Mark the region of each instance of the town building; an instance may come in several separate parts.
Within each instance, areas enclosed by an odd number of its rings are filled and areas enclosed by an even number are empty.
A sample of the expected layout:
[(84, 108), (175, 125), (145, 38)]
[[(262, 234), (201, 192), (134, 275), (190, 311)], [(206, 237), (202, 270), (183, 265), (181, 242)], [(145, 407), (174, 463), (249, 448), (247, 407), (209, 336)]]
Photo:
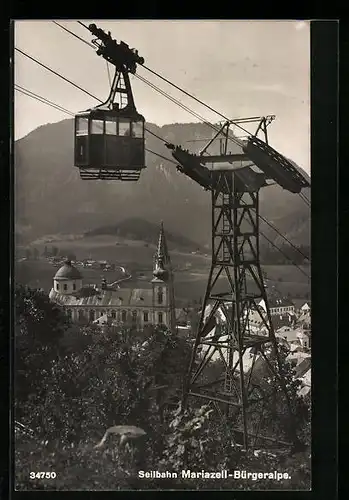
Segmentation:
[(311, 303), (312, 302), (308, 301), (306, 302), (302, 305), (300, 309), (301, 313), (310, 313), (311, 309)]
[(84, 324), (93, 323), (100, 318), (103, 324), (111, 319), (114, 324), (120, 324), (131, 325), (140, 329), (147, 325), (166, 325), (171, 331), (175, 331), (175, 311), (173, 273), (163, 225), (161, 225), (157, 248), (154, 256), (153, 269), (153, 278), (150, 283), (142, 282), (142, 288), (119, 288), (109, 285), (104, 278), (99, 286), (83, 285), (83, 273), (68, 260), (64, 264), (57, 272), (53, 279), (53, 287), (50, 292), (49, 296), (52, 301), (62, 306), (73, 322)]
[[(288, 314), (295, 315), (295, 307), (292, 301), (288, 298), (284, 298), (270, 297), (268, 301), (270, 313), (272, 315), (281, 315)], [(257, 304), (266, 311), (265, 301), (262, 298)]]
[(310, 330), (311, 328), (311, 315), (310, 311), (303, 311), (305, 312), (301, 312), (297, 319), (297, 324), (305, 330)]

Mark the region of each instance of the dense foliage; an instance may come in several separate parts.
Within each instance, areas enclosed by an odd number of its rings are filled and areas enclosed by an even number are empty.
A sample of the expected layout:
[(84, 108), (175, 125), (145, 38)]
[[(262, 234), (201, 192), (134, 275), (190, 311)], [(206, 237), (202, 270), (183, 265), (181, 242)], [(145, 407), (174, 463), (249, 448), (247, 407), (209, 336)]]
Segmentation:
[[(141, 332), (123, 328), (102, 330), (91, 327), (78, 327), (68, 323), (58, 308), (50, 303), (45, 294), (20, 287), (17, 291), (16, 372), (15, 410), (17, 419), (33, 431), (33, 436), (17, 435), (15, 455), (16, 463), (16, 489), (94, 490), (143, 489), (194, 489), (209, 488), (248, 489), (309, 488), (309, 451), (291, 457), (286, 452), (256, 456), (251, 452), (246, 453), (238, 446), (232, 446), (232, 435), (210, 406), (192, 406), (185, 412), (181, 412), (180, 401), (183, 379), (191, 350), (190, 342), (173, 335), (165, 329), (150, 327)], [(199, 470), (242, 469), (256, 471), (287, 471), (293, 478), (281, 481), (214, 480), (208, 479), (159, 478), (140, 479), (137, 471), (179, 471), (183, 469)], [(105, 448), (94, 449), (106, 430), (113, 425), (134, 425), (146, 430), (146, 438), (136, 443), (130, 451), (119, 451), (111, 436)], [(56, 479), (30, 479), (30, 472), (56, 472)], [(305, 412), (300, 418), (299, 427), (303, 434), (307, 433)], [(290, 378), (287, 383), (293, 384), (290, 368), (285, 367)], [(298, 399), (294, 391), (291, 395), (293, 403)]]

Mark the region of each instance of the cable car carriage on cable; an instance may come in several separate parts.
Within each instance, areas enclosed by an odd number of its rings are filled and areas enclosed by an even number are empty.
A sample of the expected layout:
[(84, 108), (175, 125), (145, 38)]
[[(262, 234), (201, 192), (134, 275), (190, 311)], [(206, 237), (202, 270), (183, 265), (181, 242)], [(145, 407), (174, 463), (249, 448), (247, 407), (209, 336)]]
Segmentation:
[[(137, 52), (130, 48), (123, 42), (118, 43), (110, 37), (110, 33), (106, 34), (101, 30), (92, 25), (88, 28), (101, 39), (103, 43), (97, 45), (99, 49), (96, 54), (101, 55), (115, 66), (115, 72), (109, 96), (106, 102), (91, 109), (78, 113), (75, 117), (75, 134), (74, 165), (79, 168), (81, 178), (85, 180), (93, 180), (97, 179), (110, 180), (135, 181), (139, 179), (141, 171), (145, 168), (145, 160), (144, 117), (137, 112), (134, 101), (128, 72), (135, 73), (137, 63), (144, 64), (144, 59), (139, 57)], [(117, 95), (120, 102), (114, 102)]]

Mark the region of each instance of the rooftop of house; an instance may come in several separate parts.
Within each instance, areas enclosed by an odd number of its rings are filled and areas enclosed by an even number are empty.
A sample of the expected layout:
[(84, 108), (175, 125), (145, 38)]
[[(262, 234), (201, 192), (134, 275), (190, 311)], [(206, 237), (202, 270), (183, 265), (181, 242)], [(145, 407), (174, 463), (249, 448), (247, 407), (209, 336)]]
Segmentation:
[(269, 304), (269, 308), (291, 307), (294, 307), (294, 304), (291, 299), (287, 298), (271, 297), (270, 296), (268, 300)]
[(298, 329), (290, 328), (280, 328), (275, 332), (275, 336), (282, 339), (286, 340), (288, 342), (295, 342), (299, 340), (299, 336), (302, 330)]
[[(262, 324), (263, 322), (263, 320), (260, 313), (258, 311), (254, 310), (250, 310), (249, 312), (248, 319), (252, 327), (253, 326), (258, 326)], [(264, 314), (265, 316), (265, 313)]]
[(298, 390), (298, 395), (302, 397), (303, 397), (307, 396), (310, 392), (311, 390), (311, 386), (305, 385)]
[(309, 368), (303, 375), (301, 378), (302, 383), (306, 386), (311, 386), (311, 368)]
[(294, 320), (296, 319), (294, 315), (287, 313), (282, 315), (276, 314), (278, 315), (272, 315), (272, 322), (275, 332), (279, 329), (284, 326), (288, 327), (292, 327)]
[(298, 366), (300, 363), (304, 361), (304, 359), (311, 358), (311, 355), (308, 353), (304, 352), (300, 350), (294, 350), (293, 352), (291, 351), (288, 355), (286, 359), (291, 363), (296, 366)]
[(305, 357), (296, 367), (295, 372), (296, 370), (296, 378), (302, 378), (311, 367), (311, 357), (309, 356), (310, 357)]
[[(243, 355), (243, 370), (245, 374), (249, 373), (253, 365), (255, 369), (257, 359), (261, 356), (259, 354), (255, 355), (253, 348), (247, 348)], [(238, 374), (239, 370), (239, 363), (238, 365), (239, 356), (238, 352), (234, 351), (232, 363), (233, 363), (233, 366), (236, 366), (235, 370)], [(212, 361), (216, 361), (221, 360), (221, 355), (217, 350), (213, 355), (211, 359)], [(206, 345), (202, 347), (201, 352), (202, 356), (210, 347)], [(221, 352), (224, 358), (226, 358), (226, 349), (222, 348)], [(228, 338), (227, 336), (223, 336), (219, 339), (222, 341)], [(213, 337), (214, 332), (211, 332), (210, 336), (205, 338)]]
[(107, 324), (109, 322), (109, 318), (108, 318), (107, 314), (105, 314), (101, 316), (94, 321), (93, 320), (93, 324), (102, 325)]
[(293, 298), (292, 301), (294, 304), (296, 309), (298, 310), (302, 309), (301, 308), (306, 302), (308, 303), (311, 301), (308, 301), (304, 298)]
[(189, 316), (190, 316), (189, 312), (183, 308), (176, 308), (175, 311), (176, 321), (179, 321), (186, 322), (189, 320)]
[(298, 317), (297, 321), (300, 323), (307, 323), (307, 324), (311, 323), (311, 316), (310, 311), (303, 311), (299, 317)]

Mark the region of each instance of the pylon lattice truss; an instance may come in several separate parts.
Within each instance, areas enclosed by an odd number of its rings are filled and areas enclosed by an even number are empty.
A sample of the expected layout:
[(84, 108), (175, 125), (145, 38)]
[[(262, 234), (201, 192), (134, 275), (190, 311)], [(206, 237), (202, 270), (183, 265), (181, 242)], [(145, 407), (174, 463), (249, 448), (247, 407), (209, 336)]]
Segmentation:
[[(289, 161), (268, 145), (267, 127), (275, 117), (266, 117), (241, 119), (234, 122), (226, 122), (198, 156), (168, 143), (173, 156), (179, 163), (178, 169), (190, 177), (211, 192), (212, 212), (212, 260), (207, 287), (187, 378), (183, 401), (184, 408), (189, 397), (212, 403), (217, 409), (222, 419), (226, 420), (246, 448), (272, 442), (287, 444), (281, 439), (262, 434), (266, 415), (266, 403), (271, 404), (277, 393), (282, 394), (289, 413), (288, 441), (296, 442), (292, 412), (274, 333), (259, 257), (259, 191), (273, 180), (289, 191), (298, 192), (309, 184)], [(231, 124), (246, 131), (242, 126), (243, 122), (248, 123), (258, 122), (256, 134), (247, 134), (247, 141), (230, 135), (229, 130)], [(215, 378), (208, 374), (213, 361), (221, 361), (222, 369)], [(251, 327), (251, 318), (254, 314), (260, 318), (263, 326), (256, 332)], [(261, 383), (261, 378), (273, 377), (278, 387), (277, 392), (266, 383)], [(220, 149), (208, 154), (210, 148), (214, 147), (216, 139), (220, 139)], [(234, 152), (228, 151), (228, 138), (234, 142)], [(264, 142), (256, 136), (259, 132), (264, 132)], [(266, 306), (261, 309), (260, 300)], [(267, 426), (270, 434), (270, 421)]]

